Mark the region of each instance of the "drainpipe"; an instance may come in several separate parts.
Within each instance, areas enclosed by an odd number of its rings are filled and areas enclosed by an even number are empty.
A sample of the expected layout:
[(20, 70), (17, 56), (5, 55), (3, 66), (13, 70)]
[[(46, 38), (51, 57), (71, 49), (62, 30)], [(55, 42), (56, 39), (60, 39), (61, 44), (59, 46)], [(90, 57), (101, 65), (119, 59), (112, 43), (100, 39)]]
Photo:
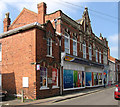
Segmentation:
[(57, 37), (59, 38), (59, 54), (60, 68), (60, 95), (64, 94), (63, 93), (63, 87), (62, 89), (63, 84), (63, 80), (62, 82), (63, 78), (62, 80), (63, 77), (62, 72), (63, 64), (63, 60), (66, 55), (65, 52), (62, 52), (61, 47), (61, 41), (62, 37), (61, 36)]
[(66, 53), (65, 52), (61, 52), (61, 57), (60, 70), (60, 95), (64, 94), (63, 93), (63, 87), (62, 89), (63, 82), (63, 78), (62, 80), (63, 75), (62, 74), (63, 62), (66, 55)]

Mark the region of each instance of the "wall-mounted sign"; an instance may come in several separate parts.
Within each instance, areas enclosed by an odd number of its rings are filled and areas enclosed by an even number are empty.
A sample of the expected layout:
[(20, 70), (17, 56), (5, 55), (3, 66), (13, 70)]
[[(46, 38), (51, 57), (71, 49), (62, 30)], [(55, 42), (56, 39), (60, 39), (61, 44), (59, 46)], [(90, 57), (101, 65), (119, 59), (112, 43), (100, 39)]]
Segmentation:
[(41, 65), (37, 64), (37, 70), (40, 70), (40, 66)]
[(23, 77), (23, 86), (24, 88), (28, 88), (29, 86), (28, 77)]

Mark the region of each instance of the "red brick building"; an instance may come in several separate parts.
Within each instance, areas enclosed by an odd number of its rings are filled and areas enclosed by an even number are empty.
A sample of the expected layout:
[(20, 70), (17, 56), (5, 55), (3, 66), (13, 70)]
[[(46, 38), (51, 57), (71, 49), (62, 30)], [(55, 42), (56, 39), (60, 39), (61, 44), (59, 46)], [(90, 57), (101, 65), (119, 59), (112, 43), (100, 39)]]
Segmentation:
[(120, 85), (120, 60), (116, 59), (115, 58), (115, 63), (116, 75), (116, 83), (117, 81)]
[[(45, 97), (57, 95), (60, 93), (60, 81), (62, 85), (62, 91), (64, 92), (70, 90), (74, 90), (89, 87), (97, 87), (103, 85), (103, 79), (108, 77), (104, 76), (104, 72), (108, 73), (107, 72), (106, 66), (108, 66), (108, 41), (100, 35), (100, 39), (93, 33), (87, 7), (83, 13), (82, 19), (76, 21), (72, 19), (65, 14), (60, 10), (54, 12), (50, 14), (46, 14), (46, 7), (47, 7), (45, 3), (41, 3), (37, 5), (38, 13), (33, 12), (25, 8), (22, 11), (12, 24), (10, 24), (9, 12), (7, 13), (4, 21), (4, 33), (0, 35), (2, 37), (0, 41), (2, 49), (2, 58), (1, 62), (2, 68), (2, 74), (3, 88), (7, 90), (10, 93), (17, 94), (17, 95), (21, 93), (21, 90), (25, 90), (24, 91), (26, 98), (31, 98), (33, 99)], [(60, 80), (60, 60), (61, 60), (59, 55), (61, 52), (67, 53), (63, 61), (62, 59), (63, 66), (61, 81)], [(60, 53), (59, 41), (58, 37), (61, 37), (61, 51)], [(52, 85), (51, 83), (52, 80)]]
[[(56, 35), (55, 34), (55, 30), (52, 25), (50, 21), (47, 21), (42, 25), (37, 22), (34, 22), (37, 20), (31, 20), (35, 18), (31, 17), (28, 22), (27, 21), (27, 16), (30, 16), (32, 14), (34, 15), (35, 13), (28, 10), (24, 9), (13, 23), (8, 27), (9, 23), (10, 25), (10, 20), (9, 15), (7, 12), (6, 17), (4, 20), (4, 29), (5, 33), (1, 34), (2, 39), (0, 39), (0, 41), (2, 48), (2, 80), (3, 84), (2, 85), (3, 89), (7, 90), (9, 92), (7, 93), (15, 94), (19, 95), (23, 89), (26, 98), (31, 98), (33, 99), (51, 96), (60, 94), (59, 93), (59, 70), (60, 66), (59, 61), (59, 43)], [(50, 86), (48, 78), (53, 79), (53, 75), (55, 77), (54, 78), (52, 86)], [(20, 20), (24, 20), (27, 24), (21, 26), (20, 23), (25, 23)], [(26, 19), (22, 19), (24, 15), (25, 18), (26, 16)]]

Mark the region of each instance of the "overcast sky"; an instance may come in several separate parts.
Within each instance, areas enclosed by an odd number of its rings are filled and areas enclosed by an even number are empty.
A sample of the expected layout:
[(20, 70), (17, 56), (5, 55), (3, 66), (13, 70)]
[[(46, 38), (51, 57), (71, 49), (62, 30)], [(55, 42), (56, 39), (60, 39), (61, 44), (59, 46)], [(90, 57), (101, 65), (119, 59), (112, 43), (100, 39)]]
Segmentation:
[(88, 7), (89, 14), (91, 22), (92, 29), (98, 38), (101, 32), (104, 38), (105, 36), (109, 42), (109, 46), (111, 51), (110, 55), (116, 58), (118, 58), (118, 3), (117, 1), (119, 0), (97, 0), (99, 2), (94, 2), (95, 0), (17, 0), (0, 0), (0, 11), (1, 15), (0, 20), (0, 33), (4, 32), (3, 31), (3, 22), (5, 15), (6, 12), (10, 12), (11, 23), (12, 22), (15, 20), (16, 16), (17, 17), (24, 7), (37, 13), (37, 4), (44, 1), (47, 5), (47, 13), (51, 13), (57, 10), (61, 10), (70, 17), (75, 20), (82, 18), (83, 10), (84, 12), (84, 7)]

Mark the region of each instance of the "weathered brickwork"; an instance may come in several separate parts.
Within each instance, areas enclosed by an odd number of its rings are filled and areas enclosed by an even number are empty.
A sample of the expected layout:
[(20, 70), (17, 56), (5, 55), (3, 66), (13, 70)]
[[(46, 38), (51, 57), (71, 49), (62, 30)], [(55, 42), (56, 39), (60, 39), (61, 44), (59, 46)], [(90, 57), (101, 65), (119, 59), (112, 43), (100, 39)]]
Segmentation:
[[(42, 2), (43, 3), (41, 3), (37, 5), (38, 11), (38, 13), (33, 12), (25, 8), (22, 11), (12, 24), (10, 24), (10, 21), (9, 14), (6, 14), (6, 18), (4, 20), (4, 32), (5, 32), (18, 28), (35, 22), (40, 24), (38, 25), (34, 25), (34, 27), (27, 29), (23, 30), (19, 30), (18, 32), (8, 35), (0, 40), (0, 43), (2, 43), (2, 68), (3, 80), (2, 78), (3, 85), (3, 89), (7, 90), (9, 93), (16, 94), (21, 94), (21, 90), (24, 90), (25, 97), (28, 98), (34, 99), (38, 98), (42, 98), (57, 95), (61, 94), (60, 93), (60, 59), (59, 52), (60, 54), (59, 46), (59, 42), (58, 37), (60, 36), (62, 37), (61, 41), (62, 41), (61, 51), (64, 52), (65, 50), (65, 33), (67, 32), (70, 36), (70, 55), (80, 58), (83, 58), (83, 42), (87, 43), (86, 44), (86, 59), (84, 59), (89, 61), (89, 47), (91, 44), (92, 48), (92, 58), (91, 62), (95, 62), (96, 63), (96, 50), (98, 50), (98, 61), (97, 63), (100, 63), (99, 58), (99, 50), (101, 53), (101, 64), (104, 64), (104, 60), (103, 58), (104, 54), (104, 50), (108, 55), (108, 43), (106, 39), (101, 36), (100, 40), (92, 31), (92, 30), (88, 13), (87, 8), (85, 10), (83, 14), (84, 17), (83, 17), (82, 21), (75, 21), (66, 15), (60, 10), (50, 14), (46, 14), (46, 4)], [(47, 69), (47, 78), (52, 78), (52, 70), (53, 68), (57, 68), (58, 72), (58, 87), (53, 89), (52, 84), (48, 83), (47, 84), (47, 89), (41, 89), (40, 82), (40, 70), (37, 70), (37, 65), (40, 65), (40, 67), (46, 67)], [(47, 38), (51, 38), (52, 40), (52, 55), (47, 55)], [(77, 40), (77, 56), (73, 55), (73, 37), (76, 36)], [(22, 85), (22, 78), (25, 77), (29, 77), (29, 87), (27, 88), (23, 88)], [(63, 77), (62, 78), (62, 83), (63, 81)], [(107, 61), (106, 66), (108, 63)], [(88, 28), (89, 32), (87, 30)], [(106, 57), (108, 56), (107, 54)], [(63, 71), (62, 74), (63, 75)]]
[(25, 93), (28, 92), (27, 96), (32, 97), (30, 98), (35, 98), (34, 93), (33, 95), (34, 91), (33, 91), (35, 87), (34, 84), (35, 81), (36, 83), (36, 78), (35, 65), (31, 65), (31, 62), (35, 62), (36, 58), (35, 55), (36, 51), (35, 46), (35, 41), (33, 41), (35, 38), (35, 29), (31, 29), (31, 30), (23, 32), (13, 35), (10, 36), (3, 39), (2, 40), (2, 76), (3, 86), (2, 84), (3, 89), (7, 90), (9, 94), (10, 93), (14, 94), (17, 93), (21, 93), (22, 87), (22, 77), (29, 77), (29, 89), (25, 89)]

